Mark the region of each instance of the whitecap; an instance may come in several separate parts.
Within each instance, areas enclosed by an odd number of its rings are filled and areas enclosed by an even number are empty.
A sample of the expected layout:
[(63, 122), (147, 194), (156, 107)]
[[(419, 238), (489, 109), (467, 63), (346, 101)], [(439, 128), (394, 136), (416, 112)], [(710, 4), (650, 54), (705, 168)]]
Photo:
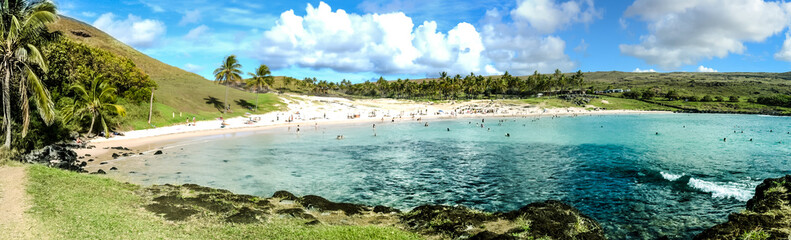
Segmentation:
[(740, 201), (747, 201), (752, 198), (753, 193), (749, 190), (748, 186), (737, 184), (732, 183), (726, 184), (720, 184), (697, 179), (693, 178), (690, 178), (688, 184), (691, 187), (704, 192), (711, 193), (713, 198), (733, 198)]
[(684, 176), (684, 174), (679, 175), (670, 173), (660, 172), (660, 173), (664, 179), (665, 179), (672, 182), (673, 181), (675, 181)]

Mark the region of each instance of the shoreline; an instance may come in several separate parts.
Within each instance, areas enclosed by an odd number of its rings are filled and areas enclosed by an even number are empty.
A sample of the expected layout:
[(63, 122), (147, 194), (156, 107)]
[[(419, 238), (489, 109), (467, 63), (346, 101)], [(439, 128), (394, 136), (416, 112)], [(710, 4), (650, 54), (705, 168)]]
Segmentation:
[[(360, 118), (356, 119), (328, 119), (273, 123), (249, 126), (239, 126), (226, 128), (200, 129), (189, 131), (166, 132), (156, 131), (162, 129), (171, 128), (175, 126), (141, 130), (155, 133), (150, 135), (127, 137), (118, 137), (107, 139), (95, 139), (87, 143), (88, 146), (96, 146), (91, 149), (86, 148), (74, 149), (78, 156), (84, 156), (95, 160), (87, 165), (86, 169), (92, 169), (104, 161), (116, 160), (109, 155), (119, 150), (112, 147), (124, 147), (136, 153), (146, 153), (161, 150), (164, 146), (180, 142), (185, 142), (193, 138), (214, 137), (268, 131), (280, 128), (290, 128), (299, 126), (310, 127), (316, 124), (323, 126), (354, 125), (377, 122), (385, 122), (390, 123), (387, 118), (383, 119), (369, 118)], [(551, 113), (505, 114), (473, 114), (451, 115), (425, 115), (407, 118), (393, 119), (392, 123), (418, 122), (418, 118), (423, 122), (434, 120), (468, 119), (481, 118), (538, 117), (547, 116), (622, 115), (657, 114), (671, 114), (675, 112), (664, 111), (618, 110), (600, 110), (594, 111), (582, 110), (563, 112), (555, 112), (559, 110), (569, 110), (566, 108), (552, 108)], [(209, 124), (216, 121), (202, 121), (195, 125)], [(246, 120), (242, 116), (232, 119), (237, 121)], [(264, 115), (277, 114), (285, 112), (272, 112)], [(263, 115), (254, 115), (251, 117), (258, 117)]]

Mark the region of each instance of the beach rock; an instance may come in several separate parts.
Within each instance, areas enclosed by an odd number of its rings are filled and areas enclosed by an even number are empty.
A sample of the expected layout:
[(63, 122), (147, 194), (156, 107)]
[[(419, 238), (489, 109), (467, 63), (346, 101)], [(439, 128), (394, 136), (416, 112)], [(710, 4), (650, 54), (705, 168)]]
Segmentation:
[(746, 211), (731, 213), (728, 217), (728, 221), (708, 229), (697, 235), (694, 239), (789, 239), (791, 236), (791, 175), (787, 175), (783, 177), (766, 179), (756, 187), (755, 195), (746, 203)]
[(290, 208), (286, 209), (281, 209), (276, 211), (275, 213), (279, 215), (288, 217), (299, 218), (310, 220), (316, 220), (316, 218), (312, 215), (307, 213), (304, 209), (300, 208)]
[(605, 239), (603, 228), (593, 219), (580, 213), (577, 209), (558, 201), (548, 201), (529, 204), (515, 211), (507, 212), (488, 213), (461, 206), (429, 205), (420, 206), (407, 213), (402, 213), (401, 222), (416, 232), (431, 235), (442, 235), (455, 239), (460, 238), (483, 239), (538, 239), (544, 237), (552, 239)]
[(104, 170), (100, 169), (98, 170), (96, 170), (98, 171), (91, 174), (106, 174), (106, 172)]
[(301, 204), (307, 208), (311, 208), (315, 209), (319, 211), (343, 211), (347, 215), (351, 215), (360, 214), (361, 212), (366, 210), (366, 207), (362, 205), (347, 203), (336, 203), (328, 200), (322, 197), (314, 195), (306, 195), (296, 201)]
[(116, 159), (121, 156), (121, 155), (117, 153), (113, 153), (112, 156), (112, 158)]
[(77, 153), (72, 150), (73, 146), (70, 144), (53, 144), (31, 152), (21, 157), (21, 161), (29, 163), (43, 164), (52, 167), (74, 171), (81, 171), (82, 169), (79, 164)]
[(83, 156), (87, 157), (91, 157), (93, 155), (89, 154), (86, 154)]
[(119, 169), (116, 167), (111, 167), (110, 169), (111, 171), (115, 171)]
[(278, 191), (274, 193), (272, 197), (275, 198), (279, 198), (283, 200), (288, 200), (295, 201), (299, 199), (293, 194), (289, 192), (285, 191)]
[(87, 162), (82, 162), (78, 165), (81, 167), (83, 167), (87, 166)]
[(163, 154), (163, 151), (159, 150), (158, 150), (153, 154), (155, 155), (159, 155)]
[(100, 162), (100, 165), (104, 165), (108, 164), (108, 162)]
[(233, 223), (247, 224), (259, 222), (262, 220), (264, 214), (263, 212), (246, 207), (241, 207), (237, 213), (230, 216), (226, 218), (226, 222)]
[(401, 213), (401, 211), (395, 208), (380, 205), (373, 207), (373, 212), (376, 213), (386, 213), (384, 214), (393, 213)]

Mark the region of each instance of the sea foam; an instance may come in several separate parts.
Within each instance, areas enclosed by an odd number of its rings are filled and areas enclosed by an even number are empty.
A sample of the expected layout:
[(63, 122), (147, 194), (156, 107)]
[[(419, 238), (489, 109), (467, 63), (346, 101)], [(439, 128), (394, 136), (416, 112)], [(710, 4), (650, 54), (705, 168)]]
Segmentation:
[[(728, 183), (715, 183), (690, 177), (687, 183), (688, 186), (702, 192), (711, 193), (713, 198), (732, 198), (741, 201), (748, 201), (752, 196), (752, 192), (748, 186), (742, 184)], [(660, 172), (661, 176), (665, 179), (672, 182), (679, 180), (687, 174), (677, 174), (662, 172)]]

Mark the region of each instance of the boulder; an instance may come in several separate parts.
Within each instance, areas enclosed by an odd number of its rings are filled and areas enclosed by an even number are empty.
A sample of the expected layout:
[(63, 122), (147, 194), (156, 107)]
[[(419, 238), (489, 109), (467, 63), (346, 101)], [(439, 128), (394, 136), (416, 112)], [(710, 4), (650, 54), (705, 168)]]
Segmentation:
[(278, 198), (282, 200), (288, 200), (295, 201), (299, 199), (293, 194), (289, 192), (280, 190), (274, 193), (272, 197), (274, 198)]
[(322, 197), (314, 195), (306, 195), (296, 201), (301, 204), (307, 208), (311, 208), (315, 209), (319, 211), (343, 211), (347, 215), (352, 215), (359, 214), (367, 208), (362, 205), (347, 203), (338, 203), (330, 201)]
[(158, 150), (153, 154), (155, 155), (159, 155), (163, 154), (163, 151), (159, 150)]
[(37, 150), (35, 150), (26, 155), (21, 156), (21, 160), (24, 162), (42, 164), (52, 167), (75, 171), (81, 171), (82, 169), (78, 160), (77, 153), (70, 149), (74, 146), (67, 144), (53, 144)]

